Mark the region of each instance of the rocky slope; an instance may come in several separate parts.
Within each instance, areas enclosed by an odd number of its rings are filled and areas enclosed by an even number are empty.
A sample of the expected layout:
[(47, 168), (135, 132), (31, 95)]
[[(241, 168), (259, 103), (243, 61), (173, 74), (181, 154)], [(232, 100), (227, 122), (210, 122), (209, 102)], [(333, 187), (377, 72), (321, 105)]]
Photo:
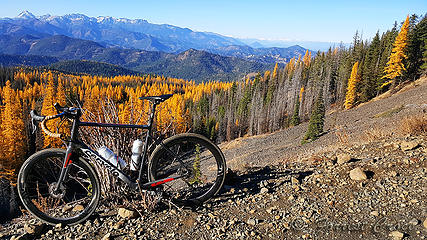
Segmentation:
[(330, 113), (327, 118), (326, 125), (327, 132), (319, 139), (301, 147), (298, 143), (307, 126), (303, 125), (271, 134), (242, 139), (221, 145), (232, 170), (220, 195), (200, 208), (191, 210), (164, 207), (135, 218), (135, 213), (102, 207), (89, 221), (75, 226), (44, 226), (27, 216), (22, 217), (0, 227), (0, 237), (7, 239), (30, 239), (34, 238), (51, 239), (345, 239), (426, 239), (427, 233), (427, 137), (426, 132), (416, 133), (405, 128), (404, 119), (409, 116), (418, 116), (418, 120), (425, 118), (427, 110), (427, 84), (424, 79), (388, 98), (379, 99), (349, 111)]

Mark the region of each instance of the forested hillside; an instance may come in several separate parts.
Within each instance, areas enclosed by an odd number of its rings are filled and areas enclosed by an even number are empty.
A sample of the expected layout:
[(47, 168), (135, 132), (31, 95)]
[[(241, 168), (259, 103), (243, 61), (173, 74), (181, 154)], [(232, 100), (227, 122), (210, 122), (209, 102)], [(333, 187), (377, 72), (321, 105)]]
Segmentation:
[(266, 64), (250, 61), (235, 57), (227, 57), (199, 50), (192, 49), (176, 54), (162, 52), (133, 49), (127, 49), (115, 47), (106, 47), (96, 42), (68, 37), (63, 35), (57, 35), (40, 38), (36, 38), (29, 35), (11, 37), (2, 35), (0, 38), (0, 52), (8, 55), (0, 55), (0, 65), (9, 66), (25, 65), (32, 66), (39, 66), (44, 62), (48, 64), (61, 60), (86, 60), (107, 63), (117, 65), (131, 70), (148, 74), (154, 74), (199, 81), (207, 81), (214, 80), (229, 81), (241, 78), (249, 73), (266, 70), (275, 64)]
[(132, 75), (140, 75), (140, 73), (135, 71), (130, 70), (119, 66), (106, 63), (89, 61), (85, 60), (70, 60), (68, 61), (63, 61), (54, 63), (47, 66), (45, 66), (49, 69), (56, 70), (67, 73), (78, 74), (85, 74), (103, 76), (107, 76)]
[(58, 101), (62, 105), (80, 105), (87, 110), (83, 118), (106, 122), (110, 121), (124, 123), (143, 123), (147, 118), (148, 104), (136, 99), (142, 96), (179, 92), (174, 97), (164, 103), (156, 116), (157, 130), (169, 133), (176, 133), (188, 131), (199, 132), (219, 142), (247, 135), (254, 135), (275, 131), (308, 120), (312, 112), (316, 112), (315, 106), (324, 106), (325, 110), (336, 109), (349, 109), (369, 100), (385, 91), (398, 89), (404, 82), (416, 79), (425, 72), (427, 53), (426, 49), (427, 29), (427, 21), (425, 16), (419, 22), (415, 16), (407, 18), (400, 28), (397, 24), (390, 30), (382, 34), (378, 33), (369, 41), (363, 41), (356, 32), (353, 44), (350, 48), (340, 47), (324, 52), (318, 52), (314, 58), (308, 50), (304, 56), (293, 58), (284, 68), (276, 64), (275, 68), (238, 82), (227, 83), (213, 82), (198, 84), (179, 79), (156, 76), (127, 76), (105, 77), (65, 74), (53, 71), (40, 71), (29, 68), (0, 68), (1, 101), (0, 160), (3, 171), (13, 175), (26, 156), (43, 146), (60, 146), (61, 142), (46, 137), (36, 136), (42, 141), (34, 142), (37, 137), (31, 133), (28, 113), (30, 109), (41, 109), (42, 114), (48, 115), (54, 114), (52, 104)]

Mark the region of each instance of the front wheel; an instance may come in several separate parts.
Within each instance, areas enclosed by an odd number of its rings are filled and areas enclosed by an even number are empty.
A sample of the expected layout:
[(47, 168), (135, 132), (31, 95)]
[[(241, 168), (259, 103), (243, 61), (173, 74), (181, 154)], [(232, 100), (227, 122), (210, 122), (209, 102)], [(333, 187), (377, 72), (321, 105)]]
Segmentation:
[(54, 225), (60, 223), (67, 225), (71, 225), (79, 223), (88, 218), (96, 209), (100, 196), (100, 183), (96, 173), (90, 164), (81, 158), (74, 158), (71, 164), (68, 165), (68, 172), (64, 180), (56, 191), (57, 182), (61, 173), (66, 152), (62, 149), (47, 149), (37, 152), (28, 158), (21, 168), (18, 177), (18, 192), (23, 204), (27, 210), (41, 220), (49, 224)]
[(181, 205), (198, 205), (209, 199), (219, 191), (224, 183), (226, 164), (224, 156), (220, 149), (208, 139), (198, 134), (187, 133), (177, 135), (167, 139), (155, 149), (151, 156), (148, 168), (149, 180), (154, 181), (167, 178), (173, 178), (174, 180), (162, 184), (163, 192), (175, 203)]

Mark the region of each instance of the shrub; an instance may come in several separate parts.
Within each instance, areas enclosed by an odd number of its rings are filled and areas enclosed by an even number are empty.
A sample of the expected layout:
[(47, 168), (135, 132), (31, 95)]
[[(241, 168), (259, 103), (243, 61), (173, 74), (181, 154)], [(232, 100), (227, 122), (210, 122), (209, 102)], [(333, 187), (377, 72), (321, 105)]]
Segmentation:
[(415, 115), (404, 118), (400, 123), (400, 129), (403, 134), (420, 135), (427, 135), (427, 116), (424, 114), (417, 114), (419, 115)]

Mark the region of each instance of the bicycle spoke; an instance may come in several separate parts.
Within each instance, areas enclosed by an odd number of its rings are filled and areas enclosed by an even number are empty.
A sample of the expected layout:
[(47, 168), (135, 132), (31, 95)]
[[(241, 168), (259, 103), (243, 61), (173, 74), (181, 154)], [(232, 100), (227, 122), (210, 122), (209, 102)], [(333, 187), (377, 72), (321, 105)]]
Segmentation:
[[(68, 166), (66, 177), (59, 187), (57, 187), (57, 180), (63, 168), (62, 163), (66, 152), (62, 150), (50, 150), (43, 153), (50, 156), (45, 156), (41, 155), (40, 158), (33, 158), (26, 170), (22, 186), (18, 180), (18, 192), (26, 191), (23, 200), (24, 206), (31, 212), (38, 217), (53, 224), (60, 222), (69, 223), (76, 222), (85, 218), (95, 209), (99, 196), (99, 188), (93, 174), (88, 174), (89, 164), (82, 165), (80, 161), (74, 162)], [(88, 207), (92, 207), (90, 211), (86, 211)]]
[(160, 151), (156, 152), (151, 160), (153, 162), (150, 166), (151, 176), (158, 180), (163, 178), (170, 177), (179, 176), (179, 178), (170, 182), (163, 184), (163, 191), (178, 203), (183, 204), (195, 202), (201, 202), (205, 200), (215, 193), (222, 184), (224, 175), (219, 174), (220, 164), (224, 164), (221, 154), (217, 152), (216, 148), (210, 143), (196, 136), (188, 134), (195, 137), (189, 137), (175, 138), (178, 140), (169, 142), (166, 140)]

